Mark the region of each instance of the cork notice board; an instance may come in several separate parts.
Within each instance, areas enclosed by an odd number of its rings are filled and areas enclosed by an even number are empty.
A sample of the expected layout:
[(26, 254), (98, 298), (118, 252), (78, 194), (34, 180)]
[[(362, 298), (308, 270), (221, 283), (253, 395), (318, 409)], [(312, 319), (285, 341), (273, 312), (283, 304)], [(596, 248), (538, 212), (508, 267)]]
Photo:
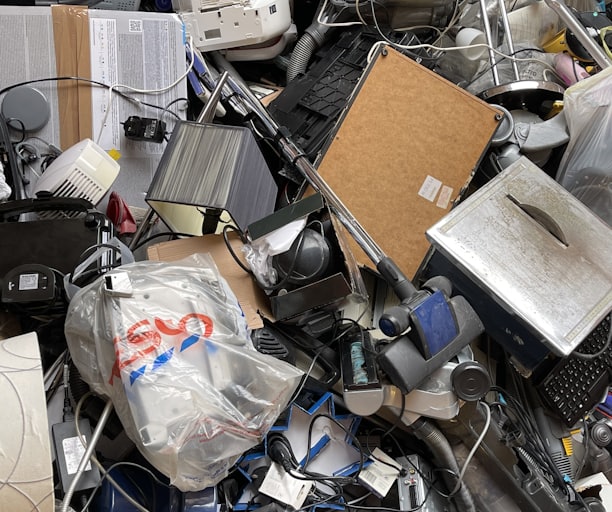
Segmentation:
[[(396, 51), (387, 47), (387, 55), (378, 54), (319, 164), (318, 171), (355, 217), (387, 255), (395, 261), (409, 278), (413, 277), (429, 247), (424, 232), (448, 212), (485, 152), (498, 124), (494, 108)], [(373, 266), (371, 261), (351, 238), (352, 247), (359, 264)]]

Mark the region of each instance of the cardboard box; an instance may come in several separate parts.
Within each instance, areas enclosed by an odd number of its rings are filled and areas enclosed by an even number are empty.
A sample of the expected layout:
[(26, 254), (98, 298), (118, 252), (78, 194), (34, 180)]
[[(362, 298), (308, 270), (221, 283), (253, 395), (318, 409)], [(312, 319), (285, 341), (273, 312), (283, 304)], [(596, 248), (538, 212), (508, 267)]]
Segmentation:
[[(210, 234), (202, 236), (182, 239), (156, 244), (147, 248), (147, 255), (149, 260), (170, 262), (179, 260), (197, 253), (209, 253), (215, 262), (220, 273), (227, 281), (230, 287), (236, 296), (244, 312), (248, 324), (251, 329), (263, 328), (263, 322), (260, 314), (267, 318), (273, 319), (269, 302), (265, 294), (257, 285), (251, 276), (244, 271), (234, 260), (229, 252), (221, 235)], [(230, 233), (228, 237), (236, 254), (240, 256), (242, 243), (237, 235)]]
[[(414, 276), (429, 247), (425, 231), (448, 212), (477, 167), (499, 123), (497, 110), (388, 46), (383, 54), (378, 55), (366, 71), (347, 109), (340, 120), (335, 134), (318, 163), (318, 172), (387, 256), (391, 257), (409, 278)], [(350, 240), (352, 249), (359, 263), (373, 267), (372, 262), (354, 241)]]

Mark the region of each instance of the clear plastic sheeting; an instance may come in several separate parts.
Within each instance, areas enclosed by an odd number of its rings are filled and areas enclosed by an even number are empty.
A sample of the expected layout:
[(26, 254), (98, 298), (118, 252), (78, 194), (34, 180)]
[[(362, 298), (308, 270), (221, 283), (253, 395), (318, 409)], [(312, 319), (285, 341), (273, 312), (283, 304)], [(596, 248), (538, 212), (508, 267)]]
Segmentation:
[(612, 108), (612, 69), (608, 68), (585, 80), (579, 82), (566, 90), (564, 97), (564, 110), (570, 136), (570, 140), (558, 169), (557, 181), (612, 227)]
[(280, 413), (288, 404), (301, 379), (302, 372), (293, 366), (258, 352), (253, 348), (245, 319), (235, 296), (219, 273), (211, 257), (199, 254), (176, 263), (140, 262), (119, 267), (78, 292), (70, 303), (65, 326), (66, 339), (73, 359), (82, 376), (95, 392), (110, 397), (128, 435), (151, 464), (170, 478), (171, 483), (183, 491), (199, 490), (218, 483), (243, 453), (260, 443)]

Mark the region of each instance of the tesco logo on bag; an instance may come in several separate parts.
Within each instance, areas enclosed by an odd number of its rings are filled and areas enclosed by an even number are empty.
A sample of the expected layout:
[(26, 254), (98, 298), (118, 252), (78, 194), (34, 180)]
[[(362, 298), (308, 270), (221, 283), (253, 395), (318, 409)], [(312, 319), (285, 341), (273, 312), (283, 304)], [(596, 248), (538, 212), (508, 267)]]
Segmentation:
[[(165, 320), (155, 317), (152, 324), (148, 318), (135, 323), (127, 329), (126, 336), (116, 336), (113, 340), (115, 351), (115, 361), (109, 382), (112, 386), (115, 377), (121, 378), (120, 372), (129, 367), (135, 368), (130, 373), (130, 386), (148, 370), (153, 371), (166, 364), (172, 359), (175, 351), (182, 352), (211, 336), (213, 332), (213, 322), (209, 316), (198, 313), (190, 313), (183, 316), (176, 325), (170, 320)], [(155, 357), (152, 356), (158, 353), (163, 342), (162, 348), (169, 346), (169, 348)], [(189, 331), (186, 327), (191, 322)], [(202, 334), (193, 333), (200, 330)]]

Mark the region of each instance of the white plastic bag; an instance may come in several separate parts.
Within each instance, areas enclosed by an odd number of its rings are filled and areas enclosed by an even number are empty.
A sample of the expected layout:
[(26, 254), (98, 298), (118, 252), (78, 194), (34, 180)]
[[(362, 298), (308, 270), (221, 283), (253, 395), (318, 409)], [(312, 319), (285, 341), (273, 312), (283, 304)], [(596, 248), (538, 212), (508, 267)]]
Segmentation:
[(70, 304), (65, 325), (66, 338), (73, 359), (82, 376), (96, 392), (110, 397), (127, 433), (150, 463), (169, 477), (172, 483), (182, 491), (200, 490), (219, 482), (243, 452), (258, 444), (288, 403), (303, 373), (293, 366), (258, 352), (252, 346), (245, 318), (235, 297), (209, 255), (197, 255), (177, 263), (139, 262), (119, 267), (77, 293)]
[(556, 177), (557, 181), (610, 225), (612, 226), (612, 68), (608, 68), (595, 75), (579, 82), (567, 89), (564, 95), (564, 110), (570, 136), (570, 140), (562, 159)]

